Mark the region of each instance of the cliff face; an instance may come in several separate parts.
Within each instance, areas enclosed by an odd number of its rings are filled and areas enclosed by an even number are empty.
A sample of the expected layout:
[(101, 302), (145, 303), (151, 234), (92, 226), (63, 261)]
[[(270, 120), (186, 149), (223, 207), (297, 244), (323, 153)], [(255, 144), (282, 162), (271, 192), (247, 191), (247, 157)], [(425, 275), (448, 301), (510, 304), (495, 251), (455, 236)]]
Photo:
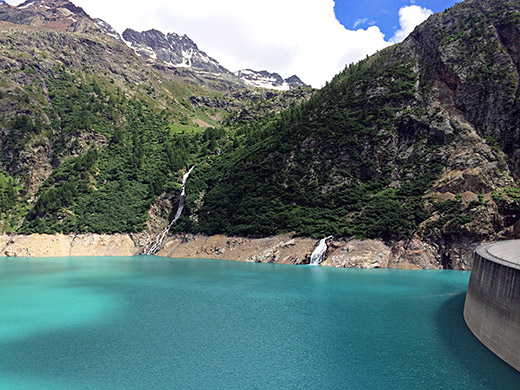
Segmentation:
[(520, 11), (517, 1), (496, 1), (470, 0), (445, 12), (432, 16), (429, 20), (414, 31), (406, 43), (413, 51), (420, 65), (420, 89), (425, 90), (432, 89), (430, 93), (423, 93), (429, 106), (439, 104), (453, 116), (462, 117), (488, 145), (500, 147), (507, 157), (509, 171), (516, 180), (520, 179), (519, 158), (519, 108), (518, 95), (520, 56)]

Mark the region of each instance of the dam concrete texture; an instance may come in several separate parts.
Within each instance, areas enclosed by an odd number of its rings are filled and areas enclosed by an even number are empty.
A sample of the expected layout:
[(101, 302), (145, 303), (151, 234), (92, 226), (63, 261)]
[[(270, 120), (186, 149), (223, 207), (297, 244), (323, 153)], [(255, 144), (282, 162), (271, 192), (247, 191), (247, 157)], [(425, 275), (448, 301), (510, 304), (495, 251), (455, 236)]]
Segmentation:
[(480, 245), (475, 252), (475, 257), (464, 308), (464, 316), (466, 323), (474, 335), (487, 347), (498, 356), (520, 372), (520, 239)]

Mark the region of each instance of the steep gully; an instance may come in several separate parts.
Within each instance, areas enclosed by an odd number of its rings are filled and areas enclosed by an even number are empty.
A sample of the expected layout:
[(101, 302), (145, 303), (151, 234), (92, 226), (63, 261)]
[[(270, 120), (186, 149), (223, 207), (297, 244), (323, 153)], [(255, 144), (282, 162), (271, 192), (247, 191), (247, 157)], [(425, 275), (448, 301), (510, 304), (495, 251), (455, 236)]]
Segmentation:
[(182, 186), (182, 190), (179, 201), (178, 207), (175, 215), (171, 222), (164, 228), (162, 232), (158, 234), (156, 238), (148, 243), (143, 249), (142, 254), (149, 255), (155, 255), (161, 248), (164, 239), (168, 234), (170, 230), (174, 223), (178, 220), (182, 213), (184, 206), (185, 206), (186, 192), (185, 190), (186, 182), (194, 167), (193, 165), (190, 170), (183, 176)]

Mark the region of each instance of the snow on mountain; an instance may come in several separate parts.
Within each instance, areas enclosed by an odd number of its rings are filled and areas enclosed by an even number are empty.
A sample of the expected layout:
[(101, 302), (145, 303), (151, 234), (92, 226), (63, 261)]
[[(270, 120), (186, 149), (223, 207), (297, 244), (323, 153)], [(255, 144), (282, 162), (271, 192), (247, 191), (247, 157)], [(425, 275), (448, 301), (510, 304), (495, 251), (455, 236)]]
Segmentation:
[(140, 32), (131, 29), (127, 29), (123, 33), (122, 37), (126, 44), (130, 46), (139, 55), (154, 60), (158, 59), (170, 66), (190, 68), (194, 70), (223, 74), (229, 74), (230, 72), (215, 60), (199, 49), (195, 43), (186, 35), (181, 36), (175, 33), (169, 33), (166, 35), (156, 29)]
[[(80, 7), (67, 0), (29, 0), (17, 6), (12, 6), (7, 3), (0, 1), (0, 21), (6, 21), (18, 24), (42, 26), (57, 31), (75, 32), (99, 35), (106, 35), (132, 48), (136, 54), (146, 59), (150, 62), (162, 61), (167, 66), (175, 68), (187, 68), (196, 72), (210, 73), (214, 76), (227, 75), (233, 77), (232, 73), (215, 60), (199, 49), (195, 42), (186, 35), (181, 36), (175, 33), (165, 34), (155, 29), (140, 32), (130, 29), (125, 30), (121, 36), (111, 25), (100, 19), (93, 19)], [(249, 69), (239, 70), (234, 74), (246, 84), (251, 86), (276, 90), (288, 90), (299, 87), (308, 86), (295, 75), (284, 80), (279, 74), (266, 71), (256, 71)]]
[(101, 19), (97, 18), (93, 19), (96, 23), (106, 34), (115, 39), (121, 43), (125, 43), (122, 38), (120, 34), (109, 24)]
[(282, 90), (288, 90), (299, 87), (308, 87), (308, 85), (304, 83), (295, 75), (294, 75), (284, 80), (278, 73), (271, 73), (267, 71), (256, 71), (249, 69), (243, 69), (235, 73), (235, 75), (244, 81), (248, 85), (267, 89)]

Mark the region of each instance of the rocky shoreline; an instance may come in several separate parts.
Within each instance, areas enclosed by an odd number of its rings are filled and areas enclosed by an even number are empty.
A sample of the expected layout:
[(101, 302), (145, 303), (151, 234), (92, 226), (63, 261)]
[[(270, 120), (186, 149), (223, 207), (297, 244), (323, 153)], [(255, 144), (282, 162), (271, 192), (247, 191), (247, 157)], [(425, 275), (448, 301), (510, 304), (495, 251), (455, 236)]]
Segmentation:
[[(471, 270), (473, 251), (479, 242), (452, 245), (448, 251), (443, 251), (439, 248), (415, 238), (407, 241), (400, 241), (389, 246), (380, 240), (331, 239), (322, 266), (360, 268), (436, 269), (449, 268), (463, 270)], [(177, 258), (206, 258), (250, 262), (289, 264), (308, 264), (311, 254), (319, 241), (314, 239), (293, 237), (289, 234), (272, 237), (254, 239), (238, 237), (190, 235), (173, 235), (166, 239), (157, 256)], [(143, 234), (136, 235), (128, 234), (89, 234), (75, 235), (53, 234), (32, 234), (30, 235), (0, 235), (0, 256), (13, 257), (56, 257), (79, 256), (130, 256), (139, 254), (148, 238)], [(446, 263), (446, 257), (451, 261)]]

